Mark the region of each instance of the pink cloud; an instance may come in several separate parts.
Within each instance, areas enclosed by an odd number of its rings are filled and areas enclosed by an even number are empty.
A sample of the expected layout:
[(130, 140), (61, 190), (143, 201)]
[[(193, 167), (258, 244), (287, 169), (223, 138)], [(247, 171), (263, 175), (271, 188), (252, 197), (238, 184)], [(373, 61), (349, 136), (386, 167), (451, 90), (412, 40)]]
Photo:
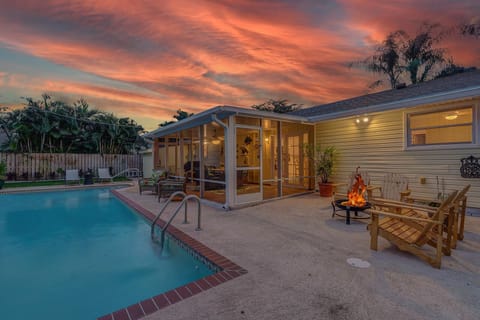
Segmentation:
[[(89, 98), (121, 113), (153, 118), (158, 122), (169, 118), (180, 107), (195, 112), (219, 104), (247, 106), (273, 98), (289, 98), (292, 102), (310, 104), (328, 102), (364, 93), (373, 76), (347, 67), (348, 63), (368, 56), (371, 44), (383, 39), (386, 34), (399, 28), (413, 32), (423, 20), (451, 25), (471, 18), (472, 12), (479, 12), (479, 5), (472, 1), (455, 2), (444, 0), (423, 2), (410, 0), (399, 3), (358, 0), (333, 2), (303, 1), (193, 1), (182, 0), (141, 3), (128, 1), (100, 1), (88, 0), (74, 3), (67, 1), (51, 0), (41, 2), (33, 1), (9, 4), (0, 16), (0, 30), (0, 44), (27, 54), (110, 81), (89, 83), (62, 77), (35, 75), (22, 82), (10, 82), (9, 87), (35, 92), (50, 91)], [(480, 41), (451, 38), (444, 43), (460, 64), (471, 65), (478, 64)]]

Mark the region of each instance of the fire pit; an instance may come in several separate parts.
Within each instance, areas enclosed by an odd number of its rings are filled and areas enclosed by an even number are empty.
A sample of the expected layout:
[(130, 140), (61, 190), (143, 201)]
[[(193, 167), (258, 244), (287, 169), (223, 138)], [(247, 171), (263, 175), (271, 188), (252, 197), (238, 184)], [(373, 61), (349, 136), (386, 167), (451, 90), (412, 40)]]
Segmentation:
[(346, 224), (350, 224), (350, 221), (351, 217), (350, 212), (353, 211), (355, 216), (355, 219), (366, 219), (370, 216), (366, 215), (360, 217), (358, 213), (364, 210), (371, 208), (371, 207), (370, 203), (366, 202), (363, 206), (354, 206), (348, 205), (348, 200), (346, 199), (340, 199), (342, 200), (337, 200), (332, 203), (333, 211), (332, 217), (336, 214), (339, 215), (336, 211), (336, 207), (337, 207), (342, 210), (346, 210)]
[(365, 200), (364, 196), (363, 196), (367, 188), (359, 172), (358, 171), (359, 167), (357, 167), (354, 177), (353, 185), (348, 193), (348, 199), (344, 199), (332, 201), (332, 205), (333, 209), (332, 217), (334, 217), (336, 213), (336, 207), (346, 211), (346, 224), (350, 224), (350, 212), (351, 210), (355, 213), (355, 218), (367, 218), (365, 217), (359, 217), (358, 212), (367, 209), (371, 207), (369, 203)]

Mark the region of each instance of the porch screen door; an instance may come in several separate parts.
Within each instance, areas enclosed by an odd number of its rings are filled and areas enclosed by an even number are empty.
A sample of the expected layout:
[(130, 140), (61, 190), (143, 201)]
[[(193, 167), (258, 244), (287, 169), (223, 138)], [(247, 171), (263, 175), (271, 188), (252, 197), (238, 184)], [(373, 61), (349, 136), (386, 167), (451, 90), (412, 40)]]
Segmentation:
[(236, 203), (244, 203), (262, 200), (263, 185), (262, 184), (262, 170), (261, 166), (262, 160), (262, 150), (261, 143), (262, 131), (260, 127), (250, 126), (242, 126), (238, 125), (236, 128), (236, 163), (235, 167), (236, 173)]

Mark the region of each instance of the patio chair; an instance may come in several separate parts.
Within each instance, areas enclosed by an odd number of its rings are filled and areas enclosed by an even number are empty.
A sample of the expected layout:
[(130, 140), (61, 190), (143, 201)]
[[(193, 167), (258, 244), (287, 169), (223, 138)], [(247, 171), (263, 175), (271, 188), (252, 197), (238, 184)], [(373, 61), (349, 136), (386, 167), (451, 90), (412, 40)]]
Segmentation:
[(73, 182), (77, 182), (80, 184), (79, 170), (77, 169), (67, 169), (65, 172), (65, 183)]
[(160, 202), (162, 198), (167, 198), (172, 194), (177, 191), (181, 191), (186, 192), (187, 179), (183, 178), (169, 178), (158, 181), (157, 185), (158, 195), (158, 202)]
[(113, 178), (110, 174), (110, 172), (109, 168), (98, 168), (98, 180), (100, 181), (107, 180), (111, 182), (113, 182)]
[[(366, 210), (371, 216), (371, 221), (368, 227), (371, 236), (370, 247), (373, 251), (378, 249), (378, 237), (379, 235), (398, 247), (399, 250), (410, 252), (431, 265), (436, 268), (440, 268), (443, 252), (446, 248), (444, 241), (444, 224), (450, 210), (458, 192), (455, 191), (437, 208), (394, 201), (372, 200), (373, 209)], [(432, 253), (424, 248), (427, 243), (435, 248)], [(391, 207), (395, 210), (385, 210), (385, 207)]]
[(150, 178), (139, 179), (138, 182), (139, 190), (139, 194), (141, 194), (145, 191), (149, 191), (153, 194), (158, 194), (158, 182), (161, 180), (166, 179), (168, 172), (166, 169), (158, 169), (152, 171), (152, 174)]
[(369, 200), (374, 200), (372, 199), (379, 198), (392, 200), (399, 201), (405, 201), (407, 197), (412, 193), (408, 188), (408, 177), (395, 173), (387, 173), (384, 178), (383, 182), (381, 186), (377, 186), (373, 185), (368, 187), (367, 191)]
[[(445, 228), (448, 235), (446, 240), (452, 249), (456, 249), (457, 241), (459, 240), (463, 240), (464, 236), (464, 229), (465, 217), (467, 205), (467, 197), (466, 195), (470, 189), (471, 185), (467, 185), (459, 192), (453, 202), (453, 211), (449, 220), (448, 219), (448, 224)], [(425, 204), (436, 207), (440, 205), (441, 201), (437, 199), (419, 198), (411, 197), (407, 197), (407, 201), (411, 203), (420, 203)]]

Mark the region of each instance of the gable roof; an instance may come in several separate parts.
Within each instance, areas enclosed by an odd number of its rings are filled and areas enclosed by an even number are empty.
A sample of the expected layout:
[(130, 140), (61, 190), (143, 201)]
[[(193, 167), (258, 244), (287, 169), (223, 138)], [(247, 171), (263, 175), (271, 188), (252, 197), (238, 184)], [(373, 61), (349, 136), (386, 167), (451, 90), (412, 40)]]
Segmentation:
[(337, 118), (344, 116), (356, 115), (369, 112), (369, 113), (406, 107), (455, 99), (472, 97), (480, 95), (480, 70), (475, 70), (465, 72), (450, 76), (412, 85), (399, 89), (393, 89), (334, 102), (295, 111), (289, 114), (308, 117), (310, 121), (314, 121)]

